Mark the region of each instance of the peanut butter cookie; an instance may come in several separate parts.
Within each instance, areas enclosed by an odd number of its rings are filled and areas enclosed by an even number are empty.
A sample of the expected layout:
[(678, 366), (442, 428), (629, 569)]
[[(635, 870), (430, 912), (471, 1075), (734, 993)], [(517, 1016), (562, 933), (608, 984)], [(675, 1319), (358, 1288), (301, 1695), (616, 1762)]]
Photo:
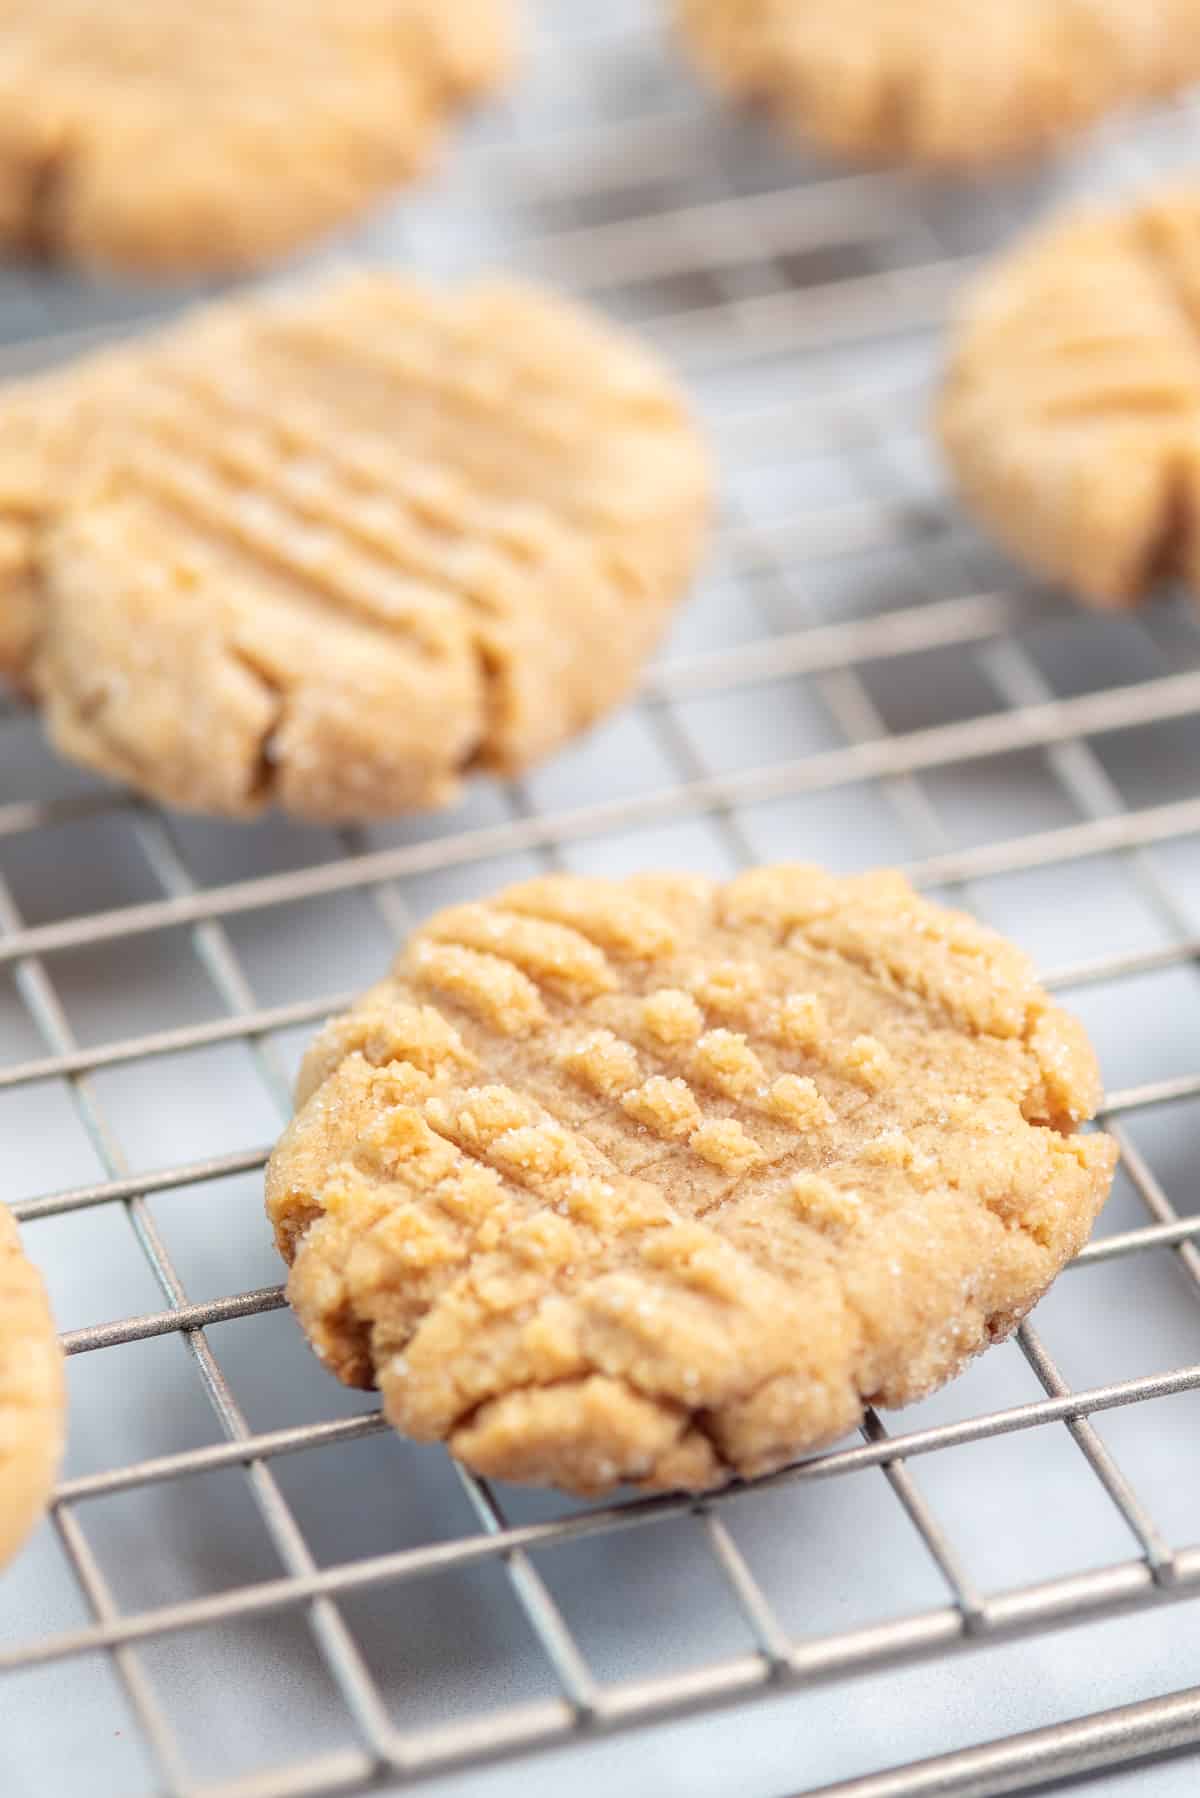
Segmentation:
[(12, 1213), (0, 1202), (0, 1567), (10, 1559), (44, 1510), (60, 1460), (64, 1438), (65, 1398), (62, 1358), (41, 1279), (23, 1253)]
[(1200, 582), (1200, 191), (1157, 198), (1123, 211), (1084, 211), (1039, 234), (983, 276), (967, 300), (951, 349), (939, 410), (940, 434), (948, 462), (970, 506), (1001, 540), (1033, 568), (1100, 606), (1130, 606), (1167, 576)]
[(0, 645), (11, 673), (36, 689), (52, 736), (66, 754), (177, 806), (245, 816), (273, 803), (317, 819), (367, 818), (453, 800), (467, 769), (517, 771), (593, 721), (627, 693), (695, 565), (707, 524), (709, 481), (705, 451), (677, 393), (658, 363), (613, 328), (535, 289), (489, 280), (448, 294), (379, 273), (349, 277), (313, 293), (237, 302), (199, 313), (152, 345), (115, 351), (9, 391), (0, 401)]
[(1200, 78), (1200, 0), (919, 0), (845, 0), (833, 7), (806, 0), (673, 0), (682, 36), (701, 68), (717, 86), (738, 98), (762, 101), (783, 124), (842, 154), (942, 167), (964, 167), (1030, 155), (1124, 103), (1164, 93)]
[(127, 398), (138, 377), (139, 360), (136, 348), (105, 351), (53, 373), (0, 386), (0, 675), (26, 688), (31, 684), (31, 664), (44, 613), (37, 562), (42, 525), (65, 503), (83, 465), (88, 448), (121, 410), (122, 390)]
[(420, 168), (450, 111), (501, 78), (510, 58), (511, 0), (308, 0), (300, 9), (274, 0), (104, 0), (0, 0), (0, 241), (19, 250), (149, 274), (241, 269), (263, 263), (332, 228)]
[(919, 899), (898, 873), (839, 878), (813, 868), (780, 866), (726, 883), (666, 874), (619, 881), (550, 876), (438, 914), (414, 936), (390, 977), (318, 1036), (300, 1074), (297, 1115), (270, 1160), (266, 1195), (296, 1314), (322, 1361), (346, 1383), (379, 1387), (389, 1419), (408, 1436), (439, 1441), (481, 1474), (597, 1494), (619, 1484), (699, 1490), (768, 1470), (851, 1429), (867, 1401), (897, 1406), (931, 1391), (985, 1345), (1007, 1335), (1085, 1240), (1110, 1184), (1117, 1148), (1105, 1135), (1075, 1133), (1101, 1098), (1095, 1060), (1078, 1024), (1049, 1001), (1020, 952), (964, 916)]

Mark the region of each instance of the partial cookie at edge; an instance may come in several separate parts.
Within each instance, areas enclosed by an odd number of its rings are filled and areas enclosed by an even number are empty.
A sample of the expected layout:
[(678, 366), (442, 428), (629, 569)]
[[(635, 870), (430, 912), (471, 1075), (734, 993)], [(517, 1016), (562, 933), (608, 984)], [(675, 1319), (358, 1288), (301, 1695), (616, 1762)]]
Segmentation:
[(969, 506), (1004, 545), (1032, 568), (1099, 606), (1133, 605), (1166, 578), (1178, 577), (1200, 587), (1200, 190), (1169, 193), (1121, 210), (1085, 210), (1053, 223), (984, 272), (967, 296), (952, 339), (938, 409), (938, 427), (948, 463)]
[(368, 203), (420, 171), (454, 110), (501, 81), (512, 65), (515, 14), (510, 0), (315, 0), (300, 15), (273, 0), (238, 0), (237, 6), (190, 6), (174, 0), (107, 0), (103, 8), (73, 0), (10, 0), (0, 6), (0, 239), (19, 253), (154, 276), (247, 269), (263, 264), (355, 217)]
[(45, 1509), (61, 1457), (64, 1436), (65, 1394), (62, 1357), (41, 1278), (24, 1255), (12, 1213), (0, 1202), (0, 1569), (9, 1561)]
[(1200, 77), (1200, 0), (931, 0), (900, 7), (887, 0), (847, 0), (833, 9), (802, 0), (768, 0), (749, 8), (740, 0), (672, 0), (681, 42), (710, 82), (733, 97), (763, 103), (784, 127), (843, 154), (954, 170), (1033, 155), (1120, 105), (1177, 89)]

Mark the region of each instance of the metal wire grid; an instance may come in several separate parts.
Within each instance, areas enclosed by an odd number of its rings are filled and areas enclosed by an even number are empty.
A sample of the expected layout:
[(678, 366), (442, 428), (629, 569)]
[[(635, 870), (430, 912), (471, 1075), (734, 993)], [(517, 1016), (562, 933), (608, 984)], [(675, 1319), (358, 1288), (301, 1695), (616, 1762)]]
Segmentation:
[[(792, 168), (778, 185), (745, 192), (726, 126), (697, 101), (654, 87), (640, 116), (606, 117), (621, 78), (656, 55), (645, 17), (620, 11), (597, 36), (560, 8), (546, 9), (537, 70), (544, 90), (592, 97), (553, 143), (522, 141), (518, 111), (476, 162), (524, 221), (519, 256), (637, 317), (690, 375), (720, 441), (732, 495), (721, 533), (719, 597), (753, 592), (766, 632), (665, 659), (646, 679), (637, 714), (674, 778), (620, 797), (548, 805), (535, 780), (504, 795), (499, 822), (407, 828), (397, 842), (344, 830), (331, 854), (217, 883), (194, 871), (185, 828), (122, 793), (80, 782), (46, 799), (11, 791), (0, 804), (0, 848), (81, 826), (128, 829), (158, 882), (152, 898), (32, 920), (0, 881), (0, 953), (37, 1039), (36, 1051), (0, 1065), (0, 1091), (54, 1087), (67, 1095), (104, 1171), (87, 1184), (16, 1194), (23, 1223), (120, 1206), (161, 1295), (160, 1307), (66, 1333), (71, 1357), (171, 1335), (185, 1341), (224, 1439), (76, 1475), (61, 1484), (52, 1517), (91, 1620), (0, 1648), (0, 1674), (24, 1673), (91, 1652), (109, 1657), (150, 1760), (154, 1789), (175, 1798), (270, 1798), (353, 1791), (792, 1687), (803, 1687), (1200, 1594), (1200, 1543), (1174, 1543), (1091, 1419), (1200, 1387), (1200, 1361), (1073, 1390), (1034, 1326), (1022, 1328), (1019, 1347), (1045, 1396), (891, 1434), (871, 1414), (860, 1444), (818, 1456), (763, 1483), (771, 1489), (884, 1475), (943, 1584), (945, 1602), (867, 1626), (799, 1636), (785, 1625), (727, 1521), (734, 1494), (574, 1508), (525, 1523), (484, 1483), (458, 1470), (476, 1527), (388, 1552), (325, 1564), (313, 1553), (275, 1463), (362, 1440), (383, 1428), (374, 1411), (263, 1430), (247, 1419), (209, 1331), (283, 1305), (278, 1285), (191, 1298), (152, 1201), (260, 1169), (267, 1144), (135, 1172), (100, 1089), (106, 1071), (166, 1063), (219, 1044), (244, 1044), (263, 1089), (286, 1116), (285, 1036), (342, 1004), (349, 992), (264, 1005), (236, 942), (237, 923), (342, 894), (368, 895), (391, 933), (404, 933), (423, 882), (523, 855), (552, 866), (629, 836), (651, 862), (659, 835), (701, 819), (723, 866), (759, 859), (755, 809), (824, 795), (845, 806), (882, 800), (906, 843), (912, 878), (983, 911), (998, 879), (1117, 860), (1156, 926), (1140, 941), (1051, 970), (1050, 984), (1073, 995), (1192, 965), (1200, 947), (1195, 911), (1156, 853), (1200, 834), (1200, 796), (1129, 804), (1103, 749), (1200, 711), (1200, 635), (1178, 608), (1120, 628), (1166, 649), (1176, 671), (1057, 692), (1029, 641), (1048, 621), (1085, 661), (1083, 632), (1104, 629), (1010, 579), (982, 592), (967, 584), (977, 555), (936, 489), (915, 491), (899, 454), (911, 446), (929, 363), (927, 340), (970, 259), (946, 250), (938, 205), (898, 177)], [(302, 1610), (345, 1711), (345, 1746), (214, 1783), (195, 1778), (140, 1653), (147, 1644), (289, 1610)], [(486, 1564), (500, 1566), (556, 1680), (559, 1692), (446, 1724), (398, 1728), (344, 1610), (352, 1597)], [(1128, 1535), (1126, 1558), (1005, 1589), (985, 1591), (924, 1493), (913, 1463), (959, 1446), (1063, 1426)], [(594, 1536), (619, 1557), (626, 1532), (693, 1515), (751, 1637), (747, 1651), (684, 1671), (613, 1681), (598, 1678), (545, 1574), (543, 1553)], [(282, 1571), (170, 1603), (125, 1611), (88, 1537), (90, 1502), (240, 1468)], [(1200, 1740), (1200, 1688), (823, 1789), (863, 1797), (1014, 1790)], [(195, 1022), (82, 1041), (60, 987), (70, 957), (185, 932), (224, 1010)], [(1200, 1290), (1200, 1217), (1181, 1212), (1130, 1128), (1141, 1115), (1200, 1096), (1200, 1070), (1123, 1084), (1106, 1109), (1145, 1220), (1098, 1238), (1075, 1264), (1082, 1269), (1170, 1250), (1190, 1288)], [(938, 778), (1031, 755), (1056, 783), (1065, 821), (963, 843), (945, 821)], [(827, 746), (714, 769), (707, 705), (759, 705), (777, 691), (804, 693), (833, 725)], [(917, 598), (832, 618), (807, 593), (813, 569), (873, 555), (916, 576)], [(892, 728), (887, 695), (911, 671), (949, 658), (989, 684), (992, 699), (951, 718)], [(851, 496), (764, 519), (738, 479), (793, 469), (805, 457), (835, 460)], [(1103, 154), (1164, 167), (1187, 141), (1190, 119), (1181, 109), (1148, 138), (1116, 137)], [(4, 367), (49, 359), (78, 338), (13, 345)], [(765, 366), (767, 396), (748, 405), (737, 381)], [(917, 372), (891, 352), (917, 337)], [(2, 728), (32, 728), (14, 706)]]

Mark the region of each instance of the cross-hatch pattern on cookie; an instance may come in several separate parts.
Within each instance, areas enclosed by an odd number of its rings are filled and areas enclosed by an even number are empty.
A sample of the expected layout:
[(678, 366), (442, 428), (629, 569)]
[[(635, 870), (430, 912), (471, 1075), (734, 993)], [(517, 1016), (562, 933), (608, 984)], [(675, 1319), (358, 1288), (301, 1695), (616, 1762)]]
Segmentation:
[(316, 291), (203, 310), (154, 344), (113, 352), (8, 392), (0, 409), (0, 657), (36, 691), (55, 741), (68, 754), (176, 805), (245, 816), (272, 802), (317, 819), (367, 818), (451, 801), (471, 768), (515, 772), (580, 730), (625, 694), (686, 584), (706, 530), (709, 484), (705, 452), (676, 391), (656, 361), (617, 331), (540, 291), (497, 280), (446, 293), (386, 275), (358, 275)]
[(1200, 188), (1157, 196), (1125, 210), (1087, 210), (1048, 227), (985, 273), (967, 299), (952, 345), (939, 408), (940, 431), (947, 458), (969, 504), (1004, 543), (1041, 574), (1066, 582), (1083, 598), (1103, 607), (1134, 604), (1163, 579), (1179, 577), (1200, 588)]
[(772, 1468), (852, 1427), (867, 1401), (898, 1405), (929, 1391), (984, 1345), (1010, 1332), (1086, 1237), (1110, 1184), (1116, 1147), (1105, 1135), (1075, 1133), (1100, 1101), (1095, 1061), (1077, 1023), (1048, 1000), (1022, 954), (966, 917), (921, 900), (898, 874), (838, 878), (807, 867), (750, 872), (725, 885), (681, 874), (613, 881), (550, 876), (439, 914), (415, 935), (391, 976), (320, 1034), (304, 1063), (295, 1118), (269, 1165), (268, 1200), (296, 1313), (322, 1360), (344, 1381), (379, 1386), (391, 1422), (412, 1437), (441, 1440), (480, 1473), (593, 1493), (627, 1481), (649, 1488), (704, 1488)]

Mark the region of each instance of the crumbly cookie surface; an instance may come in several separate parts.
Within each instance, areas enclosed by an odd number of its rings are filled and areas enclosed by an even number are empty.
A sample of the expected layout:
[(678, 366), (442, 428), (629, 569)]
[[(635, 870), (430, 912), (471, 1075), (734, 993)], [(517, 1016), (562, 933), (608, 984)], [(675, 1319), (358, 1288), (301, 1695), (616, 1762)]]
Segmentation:
[(490, 280), (449, 293), (372, 273), (299, 295), (237, 302), (196, 314), (155, 343), (110, 353), (0, 395), (0, 645), (11, 672), (34, 687), (53, 738), (68, 755), (178, 806), (247, 816), (272, 803), (317, 819), (366, 818), (449, 802), (474, 767), (515, 772), (586, 726), (627, 692), (694, 568), (708, 520), (706, 452), (675, 388), (653, 357), (600, 321), (536, 289)]
[(20, 251), (151, 274), (244, 268), (265, 262), (352, 216), (383, 190), (417, 172), (454, 107), (500, 80), (510, 61), (511, 0), (306, 0), (300, 7), (275, 0), (153, 0), (0, 0), (0, 241)]
[(24, 1254), (12, 1214), (0, 1202), (0, 1568), (11, 1558), (45, 1508), (60, 1460), (64, 1437), (65, 1393), (61, 1353), (41, 1279)]
[(968, 503), (995, 535), (1038, 573), (1063, 582), (1097, 606), (1133, 605), (1164, 577), (1200, 583), (1200, 543), (1194, 526), (1200, 514), (1200, 191), (1168, 194), (1122, 211), (1085, 211), (1054, 224), (986, 272), (968, 297), (951, 346), (937, 420), (946, 457)]
[(702, 69), (717, 86), (737, 97), (761, 101), (788, 127), (842, 154), (936, 166), (967, 166), (1031, 154), (1125, 102), (1175, 89), (1200, 76), (1200, 0), (892, 0), (846, 0), (832, 8), (801, 0), (674, 0), (681, 35)]
[(895, 873), (839, 878), (809, 867), (756, 870), (726, 884), (665, 874), (619, 881), (550, 876), (438, 914), (415, 935), (390, 976), (318, 1036), (301, 1071), (297, 1114), (269, 1164), (267, 1198), (296, 1314), (322, 1361), (347, 1383), (378, 1386), (395, 1427), (419, 1440), (439, 1439), (479, 1473), (595, 1494), (619, 1484), (702, 1489), (773, 1468), (853, 1427), (867, 1401), (896, 1406), (928, 1392), (1019, 1321), (1085, 1239), (1109, 1186), (1117, 1152), (1109, 1137), (1075, 1132), (1100, 1101), (1096, 1062), (1078, 1024), (1049, 1001), (1020, 952), (964, 916), (926, 903)]

